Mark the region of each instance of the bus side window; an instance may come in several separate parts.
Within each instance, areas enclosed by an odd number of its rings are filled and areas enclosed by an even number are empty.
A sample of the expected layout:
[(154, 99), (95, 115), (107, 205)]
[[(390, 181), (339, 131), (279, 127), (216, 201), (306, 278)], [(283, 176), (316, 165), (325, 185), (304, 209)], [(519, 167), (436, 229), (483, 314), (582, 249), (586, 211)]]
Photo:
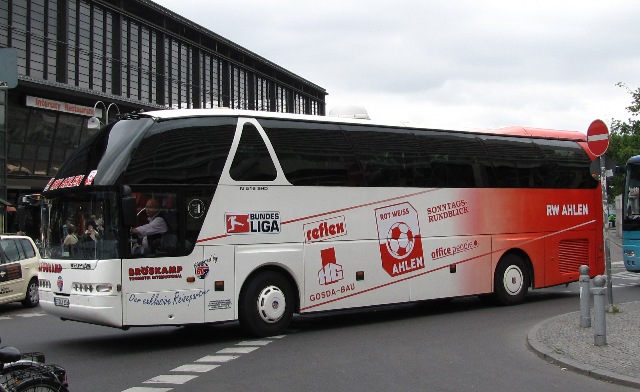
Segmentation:
[(260, 122), (268, 136), (274, 148), (280, 164), (288, 181), (295, 186), (366, 186), (364, 173), (345, 134), (336, 124), (316, 123), (308, 123), (300, 121), (292, 121), (261, 119)]
[(591, 189), (597, 187), (599, 182), (591, 176), (589, 170), (590, 160), (586, 152), (575, 143), (570, 141), (559, 140), (534, 139), (534, 143), (539, 147), (544, 157), (543, 170), (546, 180), (545, 188), (559, 188), (577, 189)]
[(408, 132), (392, 132), (384, 128), (353, 125), (341, 125), (353, 147), (353, 148), (363, 170), (367, 185), (373, 187), (377, 186), (398, 187), (426, 187), (435, 186), (429, 158), (421, 148), (414, 133)]
[(230, 175), (233, 180), (238, 181), (274, 181), (277, 175), (275, 167), (263, 139), (253, 124), (245, 123), (239, 144), (230, 169)]
[(206, 192), (206, 190), (191, 190), (186, 193), (185, 199), (187, 212), (185, 222), (185, 238), (184, 245), (186, 254), (190, 254), (193, 250), (197, 239), (201, 230), (211, 202), (211, 196), (212, 192)]

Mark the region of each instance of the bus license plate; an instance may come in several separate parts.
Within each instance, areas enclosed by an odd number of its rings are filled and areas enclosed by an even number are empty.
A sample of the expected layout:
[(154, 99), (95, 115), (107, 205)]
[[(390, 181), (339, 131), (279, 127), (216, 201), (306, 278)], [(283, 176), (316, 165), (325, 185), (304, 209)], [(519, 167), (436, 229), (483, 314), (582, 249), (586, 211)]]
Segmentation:
[(63, 297), (54, 297), (54, 303), (56, 306), (69, 307), (69, 302), (70, 304), (69, 298)]

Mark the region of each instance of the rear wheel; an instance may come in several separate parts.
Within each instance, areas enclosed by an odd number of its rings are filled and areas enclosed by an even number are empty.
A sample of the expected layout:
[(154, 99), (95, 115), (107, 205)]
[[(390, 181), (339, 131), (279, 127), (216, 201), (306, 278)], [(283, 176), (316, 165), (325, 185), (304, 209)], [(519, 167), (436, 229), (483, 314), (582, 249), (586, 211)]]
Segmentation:
[(239, 320), (242, 327), (250, 334), (260, 337), (276, 335), (285, 331), (292, 319), (295, 304), (294, 291), (286, 278), (277, 272), (269, 271), (258, 274), (252, 278), (246, 285), (241, 294), (239, 302)]
[(54, 371), (45, 366), (32, 366), (21, 369), (14, 367), (13, 371), (7, 373), (3, 373), (2, 380), (3, 384), (9, 391), (22, 392), (68, 392), (68, 388), (58, 379)]
[(57, 381), (53, 379), (48, 379), (36, 379), (24, 381), (21, 385), (15, 387), (15, 392), (66, 392), (69, 390)]
[(39, 303), (38, 283), (36, 278), (32, 278), (27, 287), (25, 299), (21, 302), (23, 306), (29, 308), (36, 307)]
[(525, 261), (520, 256), (513, 254), (508, 254), (502, 258), (496, 270), (494, 280), (494, 297), (497, 303), (503, 305), (513, 305), (523, 302), (530, 286), (530, 279), (529, 270)]

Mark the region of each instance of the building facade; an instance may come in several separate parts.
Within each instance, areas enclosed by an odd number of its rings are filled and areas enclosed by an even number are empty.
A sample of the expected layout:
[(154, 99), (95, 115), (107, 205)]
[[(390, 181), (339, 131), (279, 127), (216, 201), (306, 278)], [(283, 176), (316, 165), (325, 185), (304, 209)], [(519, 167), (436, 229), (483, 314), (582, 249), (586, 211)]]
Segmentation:
[[(162, 108), (200, 108), (223, 107), (280, 112), (324, 115), (326, 90), (222, 37), (148, 0), (1, 0), (0, 5), (0, 48), (15, 48), (17, 52), (18, 85), (12, 89), (0, 88), (0, 151), (5, 152), (0, 158), (4, 171), (0, 185), (0, 208), (24, 204), (34, 210), (27, 214), (28, 230), (36, 229), (38, 199), (24, 197), (41, 191), (63, 162), (78, 145), (97, 131), (89, 120), (95, 116), (103, 123), (114, 120), (119, 113)], [(12, 213), (7, 212), (4, 231), (17, 230)], [(37, 236), (33, 231), (28, 235)]]

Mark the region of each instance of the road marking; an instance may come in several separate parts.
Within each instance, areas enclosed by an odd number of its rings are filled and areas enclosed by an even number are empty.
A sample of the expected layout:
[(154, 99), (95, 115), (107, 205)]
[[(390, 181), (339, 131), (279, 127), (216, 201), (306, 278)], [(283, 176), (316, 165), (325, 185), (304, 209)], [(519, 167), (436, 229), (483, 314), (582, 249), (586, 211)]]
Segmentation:
[(236, 344), (239, 346), (264, 346), (270, 343), (271, 343), (271, 341), (265, 340), (259, 340), (257, 341), (243, 341)]
[(625, 271), (619, 272), (612, 275), (612, 287), (617, 288), (631, 287), (635, 286), (640, 285), (640, 275), (632, 272)]
[(219, 351), (216, 353), (223, 354), (245, 354), (249, 353), (258, 349), (260, 347), (229, 347), (231, 348), (226, 348)]
[(196, 362), (211, 362), (218, 363), (223, 362), (228, 362), (234, 359), (239, 358), (239, 356), (229, 355), (209, 355), (195, 361)]
[[(143, 382), (145, 384), (184, 384), (198, 377), (198, 373), (206, 373), (219, 367), (223, 364), (231, 361), (240, 357), (240, 355), (229, 355), (232, 354), (247, 354), (267, 345), (273, 340), (247, 340), (235, 344), (234, 346), (225, 348), (217, 351), (215, 355), (208, 355), (188, 364), (185, 364), (171, 370), (171, 372), (190, 373), (196, 374), (182, 374), (160, 375)], [(121, 392), (167, 392), (174, 388), (132, 387)], [(279, 335), (271, 338), (279, 339), (283, 338), (287, 335)], [(213, 363), (211, 364), (202, 364), (204, 363)]]
[(188, 365), (183, 365), (171, 370), (173, 372), (189, 372), (204, 373), (214, 369), (220, 366), (221, 365), (212, 365), (190, 364), (186, 364)]
[(160, 375), (148, 380), (142, 383), (152, 383), (173, 384), (183, 384), (197, 377), (198, 376), (186, 375)]
[(615, 284), (611, 286), (614, 288), (619, 288), (630, 287), (634, 287), (638, 285), (639, 284)]

